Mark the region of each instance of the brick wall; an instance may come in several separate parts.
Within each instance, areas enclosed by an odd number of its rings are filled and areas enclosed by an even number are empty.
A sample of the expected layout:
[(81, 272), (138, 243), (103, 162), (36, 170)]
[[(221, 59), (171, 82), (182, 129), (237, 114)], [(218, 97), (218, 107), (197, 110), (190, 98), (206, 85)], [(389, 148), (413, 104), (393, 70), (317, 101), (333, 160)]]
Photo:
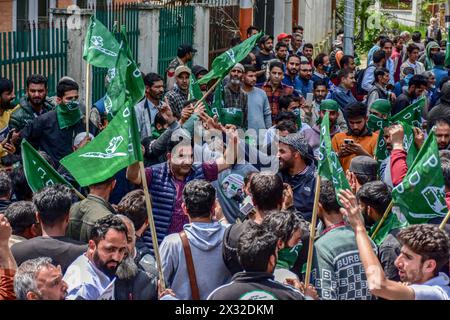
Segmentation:
[(73, 1), (71, 0), (57, 0), (57, 8), (67, 8), (68, 6), (73, 4)]
[(0, 10), (1, 14), (0, 25), (0, 32), (4, 32), (11, 31), (13, 27), (12, 22), (12, 17), (13, 1), (11, 0), (9, 1), (0, 1)]

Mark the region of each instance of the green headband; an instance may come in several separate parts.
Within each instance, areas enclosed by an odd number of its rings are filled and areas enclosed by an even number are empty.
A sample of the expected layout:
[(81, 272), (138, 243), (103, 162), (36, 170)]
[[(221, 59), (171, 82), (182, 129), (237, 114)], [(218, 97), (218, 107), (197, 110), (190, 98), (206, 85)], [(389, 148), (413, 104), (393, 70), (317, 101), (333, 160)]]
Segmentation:
[(329, 99), (325, 99), (324, 101), (323, 99), (320, 105), (320, 111), (324, 111), (328, 110), (333, 111), (337, 111), (339, 110), (339, 106), (337, 102), (335, 100)]
[(388, 100), (384, 99), (378, 99), (370, 106), (370, 110), (374, 110), (384, 115), (389, 115), (391, 112), (391, 104)]

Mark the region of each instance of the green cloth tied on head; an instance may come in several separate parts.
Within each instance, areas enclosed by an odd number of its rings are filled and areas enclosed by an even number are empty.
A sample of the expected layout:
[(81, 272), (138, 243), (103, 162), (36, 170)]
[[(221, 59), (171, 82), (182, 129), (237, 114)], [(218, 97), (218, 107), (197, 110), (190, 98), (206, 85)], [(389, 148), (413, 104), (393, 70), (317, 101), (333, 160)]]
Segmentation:
[(388, 115), (389, 116), (391, 112), (392, 106), (389, 100), (385, 99), (376, 99), (372, 104), (369, 109), (369, 111), (372, 110), (376, 111), (384, 115)]
[(324, 99), (320, 104), (320, 108), (319, 106), (320, 111), (328, 111), (326, 110), (333, 111), (339, 111), (339, 107), (338, 103), (334, 100), (330, 99)]
[(65, 104), (59, 104), (56, 108), (57, 119), (60, 129), (64, 129), (72, 126), (76, 124), (82, 117), (81, 112), (79, 108), (79, 102), (77, 101), (70, 101), (69, 103)]

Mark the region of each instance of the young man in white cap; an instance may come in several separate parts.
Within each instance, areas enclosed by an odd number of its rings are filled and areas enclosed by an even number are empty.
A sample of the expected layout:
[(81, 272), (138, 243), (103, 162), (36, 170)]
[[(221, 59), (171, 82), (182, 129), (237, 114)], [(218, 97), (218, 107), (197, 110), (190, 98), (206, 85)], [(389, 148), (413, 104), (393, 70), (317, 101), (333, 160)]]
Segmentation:
[(189, 87), (191, 71), (188, 67), (183, 65), (176, 68), (175, 72), (175, 76), (176, 84), (171, 90), (166, 93), (166, 96), (173, 113), (177, 118), (180, 118), (183, 107), (188, 98)]

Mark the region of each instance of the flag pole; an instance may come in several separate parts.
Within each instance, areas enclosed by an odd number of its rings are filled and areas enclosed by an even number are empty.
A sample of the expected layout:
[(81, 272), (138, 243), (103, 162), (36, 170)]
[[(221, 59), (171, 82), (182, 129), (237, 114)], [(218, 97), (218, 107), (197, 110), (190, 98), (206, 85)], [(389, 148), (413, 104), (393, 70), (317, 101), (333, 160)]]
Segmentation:
[(86, 65), (86, 88), (85, 93), (86, 91), (85, 101), (86, 113), (85, 117), (86, 121), (86, 136), (89, 137), (89, 130), (90, 110), (89, 100), (90, 90), (90, 65), (88, 62)]
[(75, 194), (81, 199), (79, 200), (84, 200), (85, 198), (86, 197), (82, 195), (79, 191), (74, 188), (71, 189), (75, 192)]
[(310, 232), (309, 245), (308, 251), (307, 264), (305, 278), (305, 287), (307, 288), (310, 283), (310, 277), (312, 266), (313, 252), (313, 248), (316, 230), (316, 226), (318, 209), (318, 204), (320, 192), (320, 187), (321, 179), (319, 174), (316, 179), (315, 194), (314, 202), (313, 211), (310, 228)]
[(441, 223), (439, 227), (440, 230), (444, 230), (444, 228), (448, 221), (450, 217), (450, 211), (449, 211)]
[(379, 223), (377, 227), (371, 237), (372, 241), (373, 240), (381, 228), (381, 227), (387, 218), (387, 217), (392, 209), (394, 203), (392, 199), (388, 206), (382, 217), (382, 218)]
[(147, 182), (146, 178), (144, 165), (143, 161), (139, 161), (139, 165), (142, 182), (145, 198), (147, 212), (152, 238), (152, 242), (156, 261), (159, 275), (159, 278), (161, 282), (161, 290), (165, 290), (165, 285), (164, 274), (163, 274), (161, 261), (157, 237), (155, 224), (152, 209)]
[(209, 96), (209, 95), (216, 87), (220, 82), (220, 80), (217, 80), (213, 86), (206, 92), (200, 100), (198, 100), (194, 106), (194, 109), (198, 107), (197, 106)]

